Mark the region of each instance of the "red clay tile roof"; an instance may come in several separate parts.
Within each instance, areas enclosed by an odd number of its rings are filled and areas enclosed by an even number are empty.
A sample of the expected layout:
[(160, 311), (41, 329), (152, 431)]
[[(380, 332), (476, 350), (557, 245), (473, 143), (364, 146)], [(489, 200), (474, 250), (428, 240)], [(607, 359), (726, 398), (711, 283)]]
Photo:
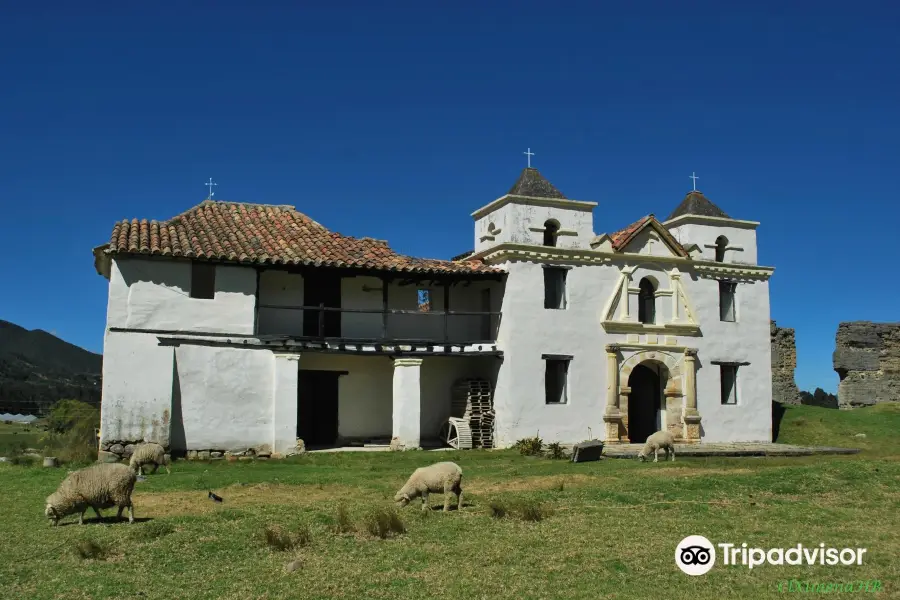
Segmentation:
[(611, 242), (614, 250), (621, 251), (646, 227), (652, 227), (666, 242), (671, 247), (681, 256), (686, 257), (690, 255), (662, 224), (657, 220), (652, 213), (642, 218), (623, 229), (610, 234)]
[(480, 260), (456, 261), (417, 258), (401, 255), (392, 250), (385, 241), (371, 238), (352, 238), (329, 230), (292, 207), (207, 200), (168, 221), (124, 220), (114, 226), (109, 244), (102, 251), (108, 255), (135, 254), (191, 258), (264, 265), (305, 265), (366, 268), (401, 272), (478, 274), (500, 273), (504, 270), (483, 264)]

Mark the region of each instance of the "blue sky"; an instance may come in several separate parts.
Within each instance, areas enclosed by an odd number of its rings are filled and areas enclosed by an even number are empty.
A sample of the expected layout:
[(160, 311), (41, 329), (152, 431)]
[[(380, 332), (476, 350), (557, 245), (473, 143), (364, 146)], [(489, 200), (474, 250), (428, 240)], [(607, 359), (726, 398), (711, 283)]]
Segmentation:
[(388, 239), (397, 251), (445, 259), (472, 248), (472, 211), (507, 191), (524, 165), (526, 147), (535, 152), (534, 165), (570, 198), (597, 201), (595, 231), (615, 230), (650, 212), (664, 218), (691, 188), (690, 173), (699, 174), (698, 188), (733, 217), (759, 221), (759, 262), (777, 267), (771, 283), (772, 316), (783, 326), (796, 327), (799, 355), (796, 379), (802, 389), (837, 389), (831, 358), (837, 323), (844, 320), (896, 320), (897, 277), (880, 274), (898, 255), (891, 231), (898, 218), (897, 167), (900, 162), (899, 6), (888, 2), (751, 2), (628, 3), (572, 2), (459, 3), (430, 8), (419, 2), (289, 2), (163, 2), (154, 7), (132, 3), (16, 3), (5, 1), (0, 22), (0, 251), (3, 257), (0, 318), (46, 330), (94, 351), (102, 351), (107, 284), (92, 268), (91, 248), (107, 241), (115, 220), (132, 217), (166, 219), (203, 200), (209, 176), (219, 183), (216, 199), (292, 204), (333, 230)]

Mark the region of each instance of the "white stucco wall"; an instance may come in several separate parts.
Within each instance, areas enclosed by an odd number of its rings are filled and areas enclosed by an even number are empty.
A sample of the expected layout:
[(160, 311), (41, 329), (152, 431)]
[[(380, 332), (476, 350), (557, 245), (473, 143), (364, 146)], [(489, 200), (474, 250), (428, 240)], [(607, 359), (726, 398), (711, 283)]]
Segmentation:
[(728, 242), (723, 263), (727, 262), (739, 264), (757, 264), (757, 239), (755, 229), (749, 226), (736, 226), (730, 227), (717, 224), (705, 224), (701, 222), (678, 222), (676, 226), (668, 228), (671, 233), (682, 245), (697, 244), (702, 251), (702, 260), (715, 261), (715, 244), (719, 236), (725, 236)]
[(190, 298), (191, 265), (188, 261), (156, 260), (137, 258), (118, 258), (111, 261), (107, 317), (107, 327), (252, 334), (255, 311), (256, 276), (254, 269), (240, 266), (216, 266), (215, 299)]
[[(702, 440), (710, 442), (741, 441), (771, 441), (771, 365), (770, 312), (768, 282), (738, 283), (736, 291), (736, 322), (723, 322), (719, 320), (718, 281), (683, 276), (682, 280), (701, 318), (702, 338), (694, 338), (693, 346), (698, 348), (697, 363), (697, 397), (698, 409), (702, 417)], [(721, 405), (720, 369), (710, 361), (747, 362), (751, 364), (738, 367), (738, 405)]]
[(142, 334), (107, 332), (104, 343), (103, 360), (101, 414), (101, 441), (152, 441), (165, 445), (169, 444), (172, 415), (174, 348), (160, 346), (155, 336)]
[(203, 346), (161, 346), (157, 335), (127, 332), (109, 332), (106, 337), (104, 349), (103, 391), (101, 409), (101, 441), (155, 441), (178, 450), (239, 450), (272, 443), (273, 382), (274, 358), (270, 351)]
[[(175, 354), (180, 391), (180, 400), (184, 437), (187, 449), (241, 450), (272, 442), (274, 355), (268, 350), (183, 345), (176, 348)], [(173, 431), (177, 430), (177, 419)]]
[[(529, 203), (510, 202), (476, 218), (474, 248), (477, 253), (500, 243), (508, 242), (543, 245), (543, 229), (547, 221), (553, 219), (559, 222), (561, 234), (558, 236), (557, 247), (568, 248), (587, 248), (594, 235), (592, 210), (595, 203), (559, 202), (569, 206), (542, 206)], [(484, 240), (484, 236), (491, 235), (492, 230), (494, 239)], [(533, 227), (542, 231), (532, 231)]]
[[(677, 362), (683, 361), (683, 350), (666, 350), (666, 336), (656, 332), (607, 334), (600, 325), (603, 309), (619, 277), (620, 265), (576, 266), (567, 273), (567, 310), (544, 310), (542, 265), (515, 261), (509, 265), (498, 346), (505, 354), (495, 390), (498, 445), (510, 445), (518, 439), (539, 433), (545, 441), (576, 442), (587, 438), (587, 427), (591, 427), (595, 436), (603, 437), (602, 415), (606, 405), (606, 343), (630, 343), (652, 346), (672, 355)], [(703, 336), (669, 335), (672, 346), (698, 349), (696, 382), (703, 441), (771, 441), (771, 386), (768, 282), (740, 283), (736, 291), (737, 323), (719, 322), (718, 281), (699, 278), (684, 270), (681, 280), (697, 314)], [(568, 374), (568, 405), (546, 405), (544, 395), (544, 354), (573, 355)], [(719, 368), (710, 362), (714, 361), (749, 362), (738, 370), (738, 405), (722, 405), (720, 401)], [(633, 273), (632, 288), (645, 275), (653, 276), (664, 290), (671, 286), (667, 272), (673, 265), (652, 260), (629, 263), (640, 266)], [(671, 296), (657, 297), (657, 323), (666, 323), (671, 317)], [(620, 365), (640, 349), (624, 349), (620, 361)], [(636, 321), (638, 300), (631, 295), (631, 316)]]
[(287, 453), (296, 448), (298, 436), (298, 404), (299, 396), (298, 392), (299, 380), (298, 375), (299, 371), (298, 366), (299, 356), (295, 354), (281, 354), (275, 353), (273, 363), (273, 385), (272, 412), (273, 435), (272, 450), (277, 453)]
[[(602, 435), (602, 416), (605, 405), (605, 344), (608, 340), (599, 324), (602, 308), (619, 275), (619, 271), (607, 265), (578, 267), (569, 270), (566, 286), (568, 308), (564, 310), (544, 310), (543, 268), (537, 263), (517, 262), (510, 264), (503, 304), (503, 319), (497, 344), (504, 353), (503, 365), (500, 369), (495, 391), (496, 429), (496, 443), (500, 446), (510, 445), (521, 438), (539, 434), (547, 441), (573, 442), (587, 439), (589, 426), (595, 435)], [(568, 376), (568, 404), (548, 406), (545, 402), (544, 383), (545, 365), (542, 354), (572, 355)]]
[(107, 334), (104, 350), (104, 371), (101, 410), (101, 441), (115, 440), (128, 441), (146, 440), (172, 446), (176, 450), (205, 449), (240, 450), (272, 443), (273, 371), (273, 355), (270, 351), (204, 346), (160, 346), (158, 336), (142, 333), (112, 332)]

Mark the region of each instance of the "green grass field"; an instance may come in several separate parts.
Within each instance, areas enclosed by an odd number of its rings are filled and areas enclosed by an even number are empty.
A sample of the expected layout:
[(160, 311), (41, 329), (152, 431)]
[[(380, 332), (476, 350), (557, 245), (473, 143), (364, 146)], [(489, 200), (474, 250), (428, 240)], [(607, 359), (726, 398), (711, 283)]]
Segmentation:
[[(666, 464), (611, 459), (583, 464), (522, 457), (508, 451), (313, 454), (282, 461), (174, 463), (172, 475), (153, 474), (134, 491), (137, 524), (88, 522), (80, 528), (74, 516), (52, 529), (43, 515), (44, 498), (54, 490), (66, 471), (0, 464), (5, 510), (0, 526), (0, 598), (50, 599), (111, 598), (197, 599), (376, 598), (520, 599), (531, 598), (711, 599), (784, 597), (775, 586), (787, 578), (815, 582), (880, 581), (881, 593), (857, 592), (852, 597), (900, 598), (900, 405), (846, 412), (808, 407), (789, 408), (783, 422), (779, 442), (857, 446), (864, 452), (848, 457), (680, 459)], [(674, 566), (675, 547), (682, 538), (695, 533), (713, 540), (766, 548), (825, 545), (869, 549), (861, 566), (761, 566), (754, 569), (716, 565), (706, 576), (688, 577)], [(345, 505), (352, 526), (361, 527), (370, 512), (385, 506), (415, 467), (437, 460), (454, 460), (464, 468), (464, 507), (460, 512), (420, 511), (417, 503), (399, 511), (406, 532), (382, 540), (364, 531), (336, 533), (338, 506)], [(266, 526), (278, 526), (301, 540), (295, 548), (275, 550), (264, 540)], [(542, 521), (522, 521), (519, 509), (529, 504), (540, 509)], [(511, 513), (502, 519), (492, 517), (490, 504), (503, 503)], [(207, 489), (225, 498), (221, 505), (208, 500)], [(430, 499), (436, 509), (444, 500), (440, 494)]]
[(39, 448), (39, 440), (43, 431), (35, 425), (25, 425), (17, 423), (13, 423), (9, 424), (0, 422), (0, 456), (2, 456), (20, 451), (25, 448)]

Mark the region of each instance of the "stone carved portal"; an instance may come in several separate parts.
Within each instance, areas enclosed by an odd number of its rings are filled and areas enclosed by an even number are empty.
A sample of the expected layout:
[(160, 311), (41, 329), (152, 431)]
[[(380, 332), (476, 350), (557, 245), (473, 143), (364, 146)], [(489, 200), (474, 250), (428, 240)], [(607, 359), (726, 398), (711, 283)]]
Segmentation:
[(663, 403), (663, 389), (661, 383), (668, 379), (667, 369), (663, 364), (649, 360), (634, 366), (627, 383), (630, 390), (627, 401), (627, 408), (622, 408), (623, 418), (626, 422), (628, 439), (632, 443), (644, 443), (649, 436), (661, 428), (666, 423), (665, 416), (660, 414)]
[(666, 351), (637, 351), (621, 363), (619, 374), (619, 409), (621, 416), (619, 431), (619, 441), (625, 443), (644, 443), (648, 435), (664, 427), (678, 440), (684, 439), (682, 361)]

